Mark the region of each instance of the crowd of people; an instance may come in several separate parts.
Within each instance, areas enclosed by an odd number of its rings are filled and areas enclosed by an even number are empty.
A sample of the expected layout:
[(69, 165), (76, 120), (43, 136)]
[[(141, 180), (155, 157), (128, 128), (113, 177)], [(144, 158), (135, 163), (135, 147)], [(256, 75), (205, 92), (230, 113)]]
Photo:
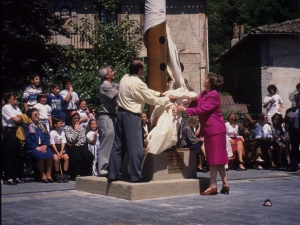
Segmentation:
[[(298, 165), (300, 158), (299, 132), (300, 90), (300, 82), (295, 88), (299, 91), (291, 97), (292, 102), (291, 107), (287, 110), (284, 119), (281, 113), (282, 112), (283, 102), (277, 91), (276, 85), (269, 85), (267, 89), (269, 93), (264, 99), (263, 108), (266, 108), (266, 113), (261, 113), (257, 121), (253, 121), (251, 114), (245, 114), (240, 119), (236, 113), (229, 113), (225, 124), (226, 128), (228, 164), (224, 167), (241, 171), (245, 171), (249, 168), (254, 168), (261, 170), (265, 168), (278, 169), (285, 169), (293, 171), (298, 170)], [(185, 147), (194, 148), (200, 154), (205, 155), (205, 151), (201, 146), (204, 140), (201, 143), (199, 132), (200, 124), (195, 124), (191, 125), (189, 121), (193, 117), (189, 117), (185, 125), (182, 130), (182, 134), (180, 146)], [(207, 168), (202, 167), (202, 160), (198, 159), (198, 172), (206, 172)]]
[[(129, 67), (129, 73), (122, 77), (120, 84), (114, 83), (114, 72), (110, 66), (104, 66), (99, 71), (99, 77), (102, 81), (99, 92), (100, 102), (100, 115), (98, 119), (94, 107), (89, 108), (87, 100), (79, 99), (78, 95), (73, 88), (71, 79), (65, 78), (61, 81), (63, 89), (56, 83), (51, 84), (49, 94), (45, 93), (40, 86), (40, 76), (34, 73), (30, 78), (31, 84), (25, 88), (22, 99), (24, 107), (23, 114), (17, 105), (17, 94), (13, 92), (6, 92), (2, 99), (2, 136), (3, 182), (8, 185), (23, 184), (18, 166), (20, 159), (21, 145), (23, 141), (23, 150), (36, 168), (36, 172), (40, 181), (45, 183), (62, 182), (66, 183), (78, 176), (106, 176), (109, 182), (117, 182), (125, 152), (128, 156), (131, 182), (149, 182), (141, 175), (141, 165), (143, 157), (143, 150), (147, 145), (146, 138), (150, 130), (147, 119), (147, 113), (143, 112), (145, 103), (152, 105), (164, 105), (177, 100), (173, 95), (166, 96), (162, 93), (149, 89), (145, 83), (140, 79), (144, 71), (144, 63), (138, 60), (133, 60)], [(223, 77), (210, 72), (204, 82), (204, 89), (199, 95), (197, 99), (191, 99), (190, 107), (176, 106), (177, 113), (185, 111), (188, 118), (180, 133), (179, 146), (196, 149), (198, 165), (197, 169), (200, 173), (210, 171), (210, 187), (200, 194), (208, 195), (217, 193), (216, 176), (219, 171), (223, 183), (221, 193), (228, 194), (230, 189), (227, 181), (226, 168), (245, 171), (250, 164), (259, 170), (264, 167), (279, 168), (284, 165), (291, 170), (297, 170), (299, 157), (299, 133), (300, 93), (293, 96), (292, 107), (286, 111), (285, 119), (281, 114), (283, 103), (274, 84), (268, 87), (269, 95), (264, 98), (263, 106), (267, 112), (261, 114), (257, 122), (253, 120), (250, 114), (246, 114), (238, 123), (236, 114), (229, 113), (226, 124), (221, 113), (219, 91), (223, 83)], [(300, 91), (300, 83), (296, 88)]]

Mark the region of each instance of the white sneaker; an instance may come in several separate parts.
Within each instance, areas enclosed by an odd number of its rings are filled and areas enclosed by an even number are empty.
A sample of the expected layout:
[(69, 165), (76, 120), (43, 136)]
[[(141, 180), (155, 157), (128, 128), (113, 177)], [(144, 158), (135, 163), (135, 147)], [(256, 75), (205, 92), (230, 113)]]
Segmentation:
[(101, 173), (97, 175), (107, 175), (108, 173), (108, 171), (106, 170), (100, 170), (99, 172)]
[(255, 160), (257, 161), (255, 162), (262, 162), (265, 161), (260, 158), (259, 158)]

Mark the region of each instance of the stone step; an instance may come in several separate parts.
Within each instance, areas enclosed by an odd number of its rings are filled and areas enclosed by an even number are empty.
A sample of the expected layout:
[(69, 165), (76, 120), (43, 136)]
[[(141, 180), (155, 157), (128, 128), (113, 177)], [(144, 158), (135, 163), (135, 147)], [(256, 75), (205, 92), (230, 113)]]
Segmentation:
[(110, 182), (112, 183), (106, 181), (108, 180), (104, 177), (88, 176), (90, 177), (80, 177), (76, 178), (76, 190), (81, 191), (107, 196), (129, 200), (133, 201), (138, 200), (166, 197), (181, 196), (185, 195), (198, 194), (206, 189), (209, 185), (209, 178), (193, 179), (178, 179), (166, 180), (152, 181), (144, 183), (132, 183), (125, 179), (120, 181)]

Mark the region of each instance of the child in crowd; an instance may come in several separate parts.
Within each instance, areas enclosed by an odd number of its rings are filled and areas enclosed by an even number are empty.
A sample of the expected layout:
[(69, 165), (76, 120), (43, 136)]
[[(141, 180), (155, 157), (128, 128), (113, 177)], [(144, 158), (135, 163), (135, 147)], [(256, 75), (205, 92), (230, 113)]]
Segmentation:
[(33, 106), (34, 109), (35, 107), (38, 111), (40, 116), (39, 117), (39, 121), (45, 123), (47, 128), (48, 132), (50, 132), (50, 126), (52, 129), (52, 121), (51, 112), (52, 110), (50, 106), (46, 104), (47, 100), (47, 94), (43, 93), (39, 93), (37, 96), (37, 99), (39, 103)]
[(34, 73), (34, 74), (30, 76), (30, 79), (31, 85), (27, 86), (23, 94), (23, 103), (25, 112), (30, 108), (31, 108), (38, 103), (37, 100), (37, 94), (42, 92), (42, 90), (40, 86), (40, 77), (38, 74)]
[(93, 175), (97, 176), (97, 167), (96, 165), (98, 161), (98, 152), (100, 148), (100, 137), (99, 137), (97, 121), (95, 119), (91, 119), (88, 123), (87, 131), (87, 135), (86, 135), (88, 143), (88, 149), (92, 152), (94, 156), (93, 167)]
[[(67, 173), (69, 164), (69, 157), (65, 148), (66, 143), (67, 143), (65, 134), (63, 130), (62, 131), (63, 123), (62, 119), (58, 118), (53, 118), (53, 128), (54, 128), (50, 133), (50, 143), (52, 147), (53, 156), (54, 160), (55, 178), (57, 183), (63, 183), (61, 182), (68, 183), (69, 181), (69, 177)], [(63, 178), (61, 175), (59, 169), (59, 162), (60, 158), (64, 160), (63, 169)]]
[(79, 125), (80, 123), (83, 128), (84, 128), (84, 132), (86, 132), (89, 120), (91, 119), (95, 119), (95, 117), (90, 113), (85, 100), (81, 99), (78, 102), (78, 108), (79, 108), (77, 112), (79, 113), (80, 117)]
[(65, 89), (60, 92), (60, 94), (63, 98), (64, 102), (62, 107), (64, 112), (67, 113), (77, 109), (76, 104), (78, 103), (79, 97), (78, 99), (78, 94), (75, 92), (73, 90), (72, 82), (70, 78), (64, 78), (62, 81), (62, 85)]
[(62, 119), (63, 122), (65, 122), (65, 118), (66, 116), (64, 112), (62, 111), (63, 97), (59, 94), (60, 92), (60, 86), (57, 84), (53, 83), (50, 88), (51, 92), (47, 97), (47, 103), (51, 108), (52, 109), (51, 114), (52, 118), (58, 118)]

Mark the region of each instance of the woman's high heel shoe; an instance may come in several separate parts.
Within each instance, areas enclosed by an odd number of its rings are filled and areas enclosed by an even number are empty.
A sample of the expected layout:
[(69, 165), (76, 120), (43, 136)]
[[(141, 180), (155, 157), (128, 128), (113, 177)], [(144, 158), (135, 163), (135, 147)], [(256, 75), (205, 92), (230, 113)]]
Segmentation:
[(229, 194), (230, 188), (229, 186), (223, 186), (220, 192), (222, 194)]
[[(239, 160), (239, 164), (237, 168), (237, 171), (247, 171), (247, 170), (244, 166), (244, 162), (240, 162)], [(242, 165), (244, 168), (239, 167)]]
[(212, 188), (203, 192), (200, 193), (200, 195), (216, 195), (218, 191), (217, 187), (213, 187), (215, 188)]

